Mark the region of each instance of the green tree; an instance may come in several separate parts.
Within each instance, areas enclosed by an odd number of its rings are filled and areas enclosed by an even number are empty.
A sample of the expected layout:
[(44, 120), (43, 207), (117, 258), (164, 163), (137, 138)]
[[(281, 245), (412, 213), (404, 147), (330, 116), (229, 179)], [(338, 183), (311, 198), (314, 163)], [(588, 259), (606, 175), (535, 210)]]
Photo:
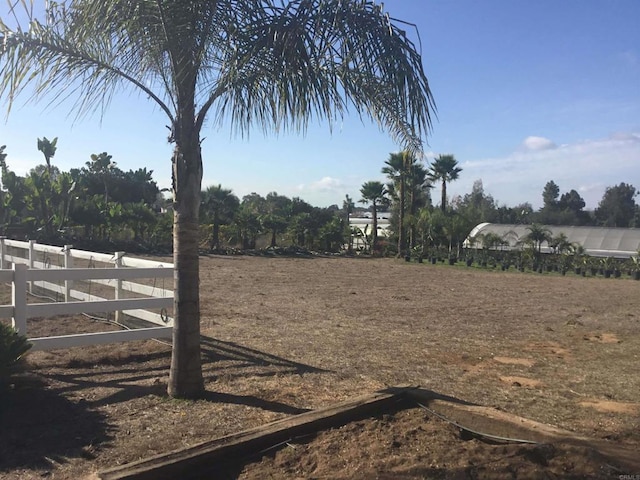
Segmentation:
[(347, 193), (343, 202), (343, 209), (345, 216), (345, 230), (348, 237), (348, 253), (351, 254), (353, 253), (353, 238), (350, 221), (350, 216), (356, 206), (352, 199)]
[(415, 162), (411, 165), (407, 179), (407, 215), (406, 222), (409, 226), (408, 230), (409, 234), (409, 246), (412, 250), (415, 246), (417, 237), (417, 213), (420, 208), (431, 205), (430, 191), (433, 186), (428, 176), (428, 172), (422, 164)]
[(391, 130), (396, 139), (414, 150), (422, 149), (422, 136), (430, 130), (433, 102), (421, 57), (406, 33), (406, 24), (395, 21), (372, 0), (296, 0), (281, 2), (274, 0), (231, 0), (178, 2), (171, 0), (78, 0), (74, 2), (49, 2), (41, 20), (33, 17), (34, 8), (25, 0), (26, 27), (8, 25), (23, 14), (0, 18), (0, 95), (9, 100), (9, 110), (15, 97), (26, 89), (37, 98), (49, 94), (60, 96), (78, 93), (77, 114), (107, 107), (112, 96), (126, 86), (139, 90), (167, 116), (171, 133), (173, 186), (175, 291), (173, 348), (168, 390), (171, 396), (196, 397), (204, 391), (200, 353), (200, 330), (198, 226), (202, 175), (201, 130), (211, 109), (215, 118), (229, 118), (234, 129), (244, 133), (255, 123), (266, 130), (304, 129), (312, 116), (334, 121), (344, 115), (347, 105)]
[(291, 200), (285, 196), (279, 195), (275, 192), (270, 192), (266, 197), (263, 205), (264, 211), (260, 218), (261, 223), (265, 229), (271, 232), (270, 248), (274, 248), (277, 244), (277, 234), (284, 232), (287, 228), (290, 217), (290, 212)]
[(631, 184), (621, 183), (618, 185), (607, 188), (595, 212), (596, 219), (600, 225), (611, 227), (628, 227), (632, 224), (636, 211), (637, 206), (635, 200), (637, 193), (636, 189)]
[(265, 209), (264, 205), (266, 201), (265, 198), (256, 193), (252, 193), (244, 196), (241, 202), (240, 208), (234, 218), (234, 224), (237, 232), (237, 236), (241, 244), (242, 249), (255, 249), (258, 236), (261, 232), (262, 225), (260, 219), (264, 213)]
[(388, 200), (386, 196), (386, 190), (384, 184), (378, 181), (368, 181), (363, 184), (360, 190), (361, 196), (360, 203), (367, 204), (371, 203), (372, 217), (372, 253), (376, 253), (378, 233), (378, 207), (387, 204)]
[(447, 194), (447, 184), (459, 178), (462, 168), (458, 167), (458, 163), (454, 156), (450, 154), (445, 155), (440, 155), (436, 158), (431, 166), (429, 175), (432, 181), (441, 181), (441, 209), (444, 213), (446, 210)]
[(109, 201), (109, 186), (113, 171), (116, 167), (116, 162), (112, 162), (112, 155), (109, 155), (106, 151), (99, 154), (91, 154), (91, 160), (85, 163), (90, 173), (94, 174), (101, 179), (104, 189), (104, 201), (106, 205)]
[(555, 182), (551, 180), (546, 183), (542, 193), (543, 201), (543, 209), (551, 210), (555, 210), (558, 206), (558, 199), (560, 190), (558, 186)]
[(406, 230), (405, 221), (407, 197), (406, 199), (407, 182), (411, 172), (411, 168), (414, 163), (415, 157), (413, 153), (407, 150), (390, 154), (388, 159), (385, 163), (385, 167), (382, 168), (382, 173), (386, 175), (391, 181), (393, 186), (390, 190), (390, 193), (394, 194), (397, 200), (398, 216), (398, 227), (397, 231), (398, 237), (398, 251), (397, 256), (404, 256), (406, 247)]
[(524, 242), (531, 244), (534, 249), (538, 255), (541, 253), (541, 248), (543, 243), (546, 242), (548, 243), (552, 241), (552, 235), (550, 230), (546, 226), (539, 224), (535, 223), (527, 226), (528, 233), (520, 240)]
[(42, 152), (45, 158), (48, 173), (50, 178), (52, 174), (51, 169), (51, 159), (54, 157), (57, 150), (57, 137), (50, 141), (45, 137), (41, 138), (43, 139), (37, 138), (37, 146), (38, 150)]
[(201, 216), (212, 226), (212, 234), (210, 244), (210, 248), (212, 251), (220, 248), (220, 226), (231, 223), (234, 215), (239, 207), (240, 203), (238, 197), (234, 195), (230, 189), (226, 189), (220, 185), (208, 187), (202, 194)]
[[(464, 196), (456, 207), (457, 212), (465, 217), (472, 223), (477, 224), (487, 222), (495, 222), (498, 216), (496, 203), (492, 196), (485, 193), (481, 179), (474, 181), (472, 191)], [(515, 222), (503, 222), (506, 223), (517, 223)]]
[(40, 172), (41, 180), (32, 182), (35, 187), (40, 189), (39, 195), (41, 200), (41, 212), (44, 230), (47, 238), (52, 240), (54, 235), (53, 228), (53, 217), (50, 212), (55, 207), (52, 205), (55, 201), (53, 197), (54, 192), (52, 184), (54, 181), (54, 172), (50, 160), (54, 157), (57, 150), (57, 137), (50, 141), (44, 136), (42, 139), (38, 138), (37, 143), (37, 148), (44, 156), (47, 169)]
[(7, 234), (7, 229), (20, 224), (24, 225), (23, 221), (27, 203), (26, 198), (28, 194), (28, 190), (24, 178), (17, 175), (9, 169), (6, 160), (7, 154), (4, 153), (6, 146), (0, 146), (0, 163), (2, 187), (0, 191), (0, 196), (2, 209), (0, 211), (0, 223), (2, 234)]

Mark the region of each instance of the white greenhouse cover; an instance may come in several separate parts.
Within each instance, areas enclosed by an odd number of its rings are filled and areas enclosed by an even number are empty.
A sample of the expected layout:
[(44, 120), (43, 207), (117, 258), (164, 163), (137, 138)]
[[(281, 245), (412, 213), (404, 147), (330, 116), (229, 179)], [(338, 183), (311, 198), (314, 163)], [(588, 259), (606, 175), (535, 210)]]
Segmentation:
[[(553, 237), (564, 233), (570, 243), (582, 245), (588, 255), (603, 257), (627, 258), (638, 255), (640, 247), (640, 228), (614, 228), (583, 226), (566, 226), (544, 225), (551, 233)], [(493, 233), (498, 235), (509, 244), (503, 247), (510, 250), (520, 247), (518, 242), (530, 233), (528, 225), (516, 224), (505, 224), (483, 223), (476, 226), (470, 233), (464, 243), (465, 248), (471, 248), (475, 245), (474, 239), (479, 240), (483, 234)], [(543, 252), (552, 252), (546, 242), (541, 245)]]

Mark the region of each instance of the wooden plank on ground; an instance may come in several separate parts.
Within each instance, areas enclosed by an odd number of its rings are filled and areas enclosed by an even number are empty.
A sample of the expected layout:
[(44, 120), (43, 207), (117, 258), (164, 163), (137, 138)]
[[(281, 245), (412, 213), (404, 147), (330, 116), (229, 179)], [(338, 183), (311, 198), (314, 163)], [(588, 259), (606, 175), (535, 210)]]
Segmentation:
[(334, 427), (380, 412), (388, 411), (405, 399), (408, 388), (394, 388), (347, 401), (331, 406), (290, 417), (255, 428), (164, 454), (155, 456), (94, 474), (91, 478), (103, 480), (165, 480), (181, 478), (198, 478), (198, 472), (208, 471), (208, 478), (216, 478), (211, 472), (217, 462), (222, 462), (231, 458), (241, 458), (258, 452), (296, 437), (317, 432), (323, 429)]
[(599, 452), (606, 457), (629, 469), (628, 472), (640, 472), (640, 456), (636, 450), (614, 442), (577, 435), (573, 432), (538, 422), (490, 407), (472, 404), (425, 389), (412, 389), (406, 393), (407, 398), (423, 405), (436, 413), (470, 430), (495, 437), (499, 437), (531, 441), (539, 443), (567, 444), (591, 448)]

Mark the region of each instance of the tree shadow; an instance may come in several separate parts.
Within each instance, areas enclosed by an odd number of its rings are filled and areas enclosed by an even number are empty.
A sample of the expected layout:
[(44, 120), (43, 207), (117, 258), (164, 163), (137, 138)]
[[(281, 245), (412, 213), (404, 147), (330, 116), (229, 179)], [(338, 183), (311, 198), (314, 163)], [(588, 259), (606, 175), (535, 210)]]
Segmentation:
[[(86, 401), (86, 404), (94, 408), (124, 402), (151, 395), (166, 397), (166, 378), (168, 374), (170, 359), (170, 351), (120, 357), (113, 359), (103, 356), (97, 359), (72, 360), (64, 369), (58, 367), (52, 371), (39, 369), (38, 374), (44, 378), (50, 379), (55, 386), (50, 391), (58, 395), (68, 394), (84, 390), (97, 389), (112, 392), (105, 396)], [(203, 336), (202, 341), (203, 370), (206, 378), (224, 376), (227, 380), (239, 377), (267, 377), (286, 374), (324, 373), (328, 371), (232, 343)], [(296, 414), (306, 411), (287, 405), (258, 398), (259, 397), (206, 392), (203, 399), (225, 403), (233, 403), (270, 410), (279, 413)]]
[(305, 373), (330, 373), (330, 371), (309, 365), (296, 362), (258, 350), (250, 348), (235, 343), (219, 340), (211, 337), (201, 336), (201, 344), (203, 363), (206, 367), (207, 361), (222, 363), (228, 361), (236, 362), (234, 368), (239, 366), (252, 367), (270, 367), (274, 370), (273, 374), (278, 373), (304, 374)]
[(210, 391), (206, 391), (202, 399), (212, 402), (221, 403), (227, 403), (247, 406), (284, 414), (295, 415), (310, 411), (310, 409), (294, 407), (280, 402), (266, 400), (255, 396), (247, 395), (238, 395), (226, 393), (222, 393)]
[(65, 464), (68, 458), (81, 458), (93, 460), (95, 449), (107, 446), (112, 438), (112, 430), (103, 414), (94, 410), (88, 402), (72, 402), (57, 391), (48, 389), (44, 382), (35, 376), (25, 375), (15, 377), (15, 383), (12, 389), (0, 392), (0, 478), (1, 472), (22, 468), (45, 470), (44, 477), (56, 464)]

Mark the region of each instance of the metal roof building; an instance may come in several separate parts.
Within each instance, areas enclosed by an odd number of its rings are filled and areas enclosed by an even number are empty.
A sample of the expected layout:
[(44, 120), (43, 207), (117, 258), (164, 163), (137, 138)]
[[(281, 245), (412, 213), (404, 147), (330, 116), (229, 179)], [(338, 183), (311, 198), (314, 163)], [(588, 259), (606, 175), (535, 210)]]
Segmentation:
[[(628, 258), (637, 255), (640, 248), (640, 228), (615, 228), (584, 226), (566, 226), (544, 225), (554, 236), (564, 233), (570, 243), (582, 245), (588, 255), (602, 257)], [(519, 242), (527, 236), (530, 232), (528, 225), (516, 224), (504, 224), (482, 223), (475, 227), (464, 242), (464, 246), (468, 248), (473, 246), (474, 240), (480, 239), (482, 235), (489, 233), (497, 234), (504, 240), (506, 249), (514, 249), (519, 247)], [(551, 249), (545, 241), (541, 247), (542, 252), (550, 253)]]

